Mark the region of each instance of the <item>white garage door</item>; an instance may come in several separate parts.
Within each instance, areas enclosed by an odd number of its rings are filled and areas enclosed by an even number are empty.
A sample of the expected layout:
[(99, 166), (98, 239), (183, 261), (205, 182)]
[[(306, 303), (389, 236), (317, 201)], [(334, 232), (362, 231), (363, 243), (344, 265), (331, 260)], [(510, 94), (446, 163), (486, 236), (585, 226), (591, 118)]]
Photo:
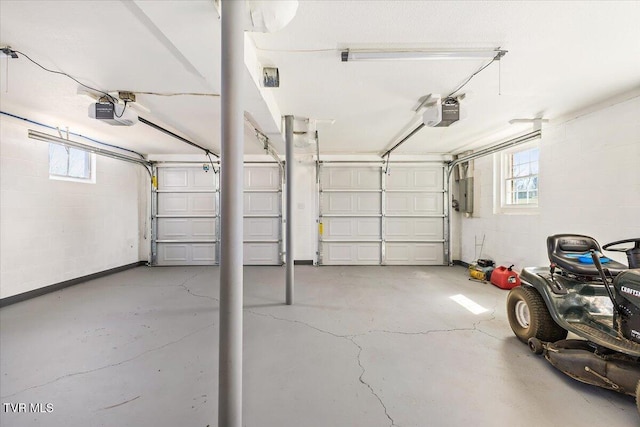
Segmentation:
[(321, 166), (320, 173), (320, 242), (319, 265), (377, 265), (381, 264), (398, 265), (442, 265), (444, 261), (444, 166), (439, 164), (392, 165), (388, 176), (380, 166), (352, 166), (326, 163)]
[[(212, 265), (219, 264), (219, 236), (220, 232), (219, 219), (219, 174), (215, 174), (210, 170), (206, 173), (200, 165), (192, 167), (158, 166), (157, 213), (156, 264), (165, 266), (174, 265)], [(281, 178), (280, 169), (277, 164), (246, 164), (244, 170), (244, 239), (243, 247), (245, 265), (282, 265), (282, 249)]]
[(282, 265), (282, 245), (281, 180), (281, 170), (277, 164), (246, 164), (244, 170), (244, 264), (249, 265)]
[(217, 263), (218, 183), (217, 175), (210, 170), (206, 172), (200, 167), (158, 167), (157, 209), (156, 219), (157, 231), (156, 241), (157, 253), (156, 264), (161, 265), (211, 265)]
[(442, 165), (404, 166), (396, 166), (392, 164), (389, 173), (386, 177), (384, 224), (385, 254), (384, 263), (390, 265), (444, 265), (444, 169)]
[(326, 265), (361, 265), (370, 264), (377, 265), (382, 262), (381, 252), (382, 248), (382, 169), (378, 166), (359, 166), (323, 165), (320, 170), (320, 219), (321, 227), (319, 263)]

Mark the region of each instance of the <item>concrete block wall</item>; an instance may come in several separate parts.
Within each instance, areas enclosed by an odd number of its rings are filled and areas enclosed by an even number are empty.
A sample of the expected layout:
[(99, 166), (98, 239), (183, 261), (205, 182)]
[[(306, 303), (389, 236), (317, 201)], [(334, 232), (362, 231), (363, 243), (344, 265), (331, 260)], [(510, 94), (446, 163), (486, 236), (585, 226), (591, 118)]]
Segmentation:
[[(481, 257), (490, 258), (503, 265), (515, 264), (516, 268), (534, 265), (547, 265), (546, 236), (559, 233), (573, 233), (591, 235), (602, 244), (616, 240), (640, 237), (640, 119), (640, 96), (630, 100), (560, 123), (543, 126), (543, 137), (540, 141), (539, 210), (534, 215), (494, 214), (494, 170), (497, 166), (497, 160), (490, 156), (475, 161), (474, 213), (471, 218), (459, 217), (458, 237), (462, 261), (471, 262), (479, 255), (474, 245), (474, 237), (479, 243), (485, 235), (485, 244)], [(609, 252), (606, 254), (626, 263), (626, 256)]]
[(147, 196), (143, 193), (148, 175), (140, 166), (108, 158), (97, 156), (97, 175), (95, 184), (50, 180), (48, 173), (48, 144), (27, 138), (27, 129), (37, 127), (2, 115), (0, 126), (0, 298), (6, 297), (146, 259), (144, 245), (144, 215), (138, 202)]

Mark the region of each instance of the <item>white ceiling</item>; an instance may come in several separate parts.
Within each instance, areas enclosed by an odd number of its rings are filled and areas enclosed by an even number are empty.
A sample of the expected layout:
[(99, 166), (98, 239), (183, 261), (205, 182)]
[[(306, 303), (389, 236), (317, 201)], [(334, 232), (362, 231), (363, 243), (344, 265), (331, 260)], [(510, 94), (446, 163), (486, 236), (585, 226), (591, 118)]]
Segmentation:
[[(449, 94), (487, 61), (475, 60), (372, 62), (340, 62), (342, 48), (431, 48), (435, 49), (502, 48), (510, 52), (471, 80), (461, 92), (468, 95), (461, 105), (463, 118), (449, 128), (423, 128), (397, 151), (408, 154), (455, 153), (530, 129), (528, 125), (509, 125), (511, 119), (543, 117), (554, 120), (598, 102), (640, 90), (640, 2), (582, 1), (555, 2), (417, 1), (305, 1), (300, 1), (295, 19), (283, 30), (270, 34), (249, 33), (245, 56), (245, 110), (261, 130), (270, 136), (279, 152), (283, 152), (279, 115), (287, 114), (319, 120), (320, 153), (382, 153), (420, 121), (413, 110), (425, 94)], [(213, 1), (0, 1), (0, 6), (0, 43), (23, 52), (45, 66), (71, 74), (88, 85), (107, 91), (128, 90), (136, 92), (192, 92), (220, 94), (220, 23)], [(87, 118), (89, 99), (77, 95), (78, 84), (60, 75), (45, 72), (24, 59), (1, 58), (1, 110), (56, 126), (68, 126), (72, 131), (148, 154), (187, 154), (199, 151), (140, 123), (130, 127), (115, 127)], [(216, 152), (220, 151), (220, 98), (215, 96), (163, 96), (138, 94), (139, 114)], [(259, 69), (254, 57), (263, 65), (280, 68), (280, 88), (261, 88), (254, 82)], [(250, 126), (246, 126), (246, 154), (263, 152)]]

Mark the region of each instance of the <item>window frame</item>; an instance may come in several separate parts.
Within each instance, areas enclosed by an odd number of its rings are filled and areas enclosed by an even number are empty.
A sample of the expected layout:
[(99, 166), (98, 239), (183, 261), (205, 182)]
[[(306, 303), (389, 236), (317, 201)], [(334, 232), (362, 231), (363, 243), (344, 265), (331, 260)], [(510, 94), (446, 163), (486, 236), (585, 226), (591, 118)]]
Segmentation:
[[(529, 142), (494, 154), (494, 213), (499, 214), (538, 214), (540, 207), (540, 146), (539, 141)], [(515, 177), (511, 176), (512, 159), (514, 154), (531, 150), (538, 149), (537, 169), (537, 173), (526, 175), (530, 177), (536, 176), (537, 180), (537, 198), (535, 203), (511, 204), (507, 204), (507, 193), (508, 181), (512, 181)]]
[[(49, 152), (48, 161), (48, 169), (49, 179), (53, 180), (86, 183), (96, 183), (96, 154), (79, 148), (71, 147), (61, 144), (50, 142), (48, 148)], [(88, 168), (89, 176), (87, 177), (78, 177), (69, 175), (71, 155), (71, 150), (75, 150), (84, 153), (86, 161)], [(65, 148), (67, 154), (66, 158), (67, 162), (67, 174), (58, 174), (51, 171), (51, 151), (53, 146)]]

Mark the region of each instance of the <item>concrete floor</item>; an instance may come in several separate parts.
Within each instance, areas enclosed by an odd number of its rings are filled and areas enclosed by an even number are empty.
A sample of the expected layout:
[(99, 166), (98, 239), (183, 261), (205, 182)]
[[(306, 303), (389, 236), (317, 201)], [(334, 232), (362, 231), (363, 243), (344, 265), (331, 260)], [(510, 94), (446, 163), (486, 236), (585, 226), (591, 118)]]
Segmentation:
[[(244, 363), (244, 426), (367, 426), (638, 426), (640, 421), (633, 398), (579, 383), (563, 375), (514, 338), (506, 320), (505, 303), (507, 292), (490, 285), (468, 281), (465, 269), (458, 267), (323, 267), (296, 266), (296, 305), (284, 306), (284, 268), (274, 267), (245, 268)], [(0, 309), (1, 399), (0, 425), (10, 427), (33, 426), (106, 426), (201, 427), (217, 425), (218, 267), (140, 267)], [(490, 311), (475, 316), (448, 297), (462, 293)], [(41, 412), (11, 413), (6, 403), (42, 403)]]

